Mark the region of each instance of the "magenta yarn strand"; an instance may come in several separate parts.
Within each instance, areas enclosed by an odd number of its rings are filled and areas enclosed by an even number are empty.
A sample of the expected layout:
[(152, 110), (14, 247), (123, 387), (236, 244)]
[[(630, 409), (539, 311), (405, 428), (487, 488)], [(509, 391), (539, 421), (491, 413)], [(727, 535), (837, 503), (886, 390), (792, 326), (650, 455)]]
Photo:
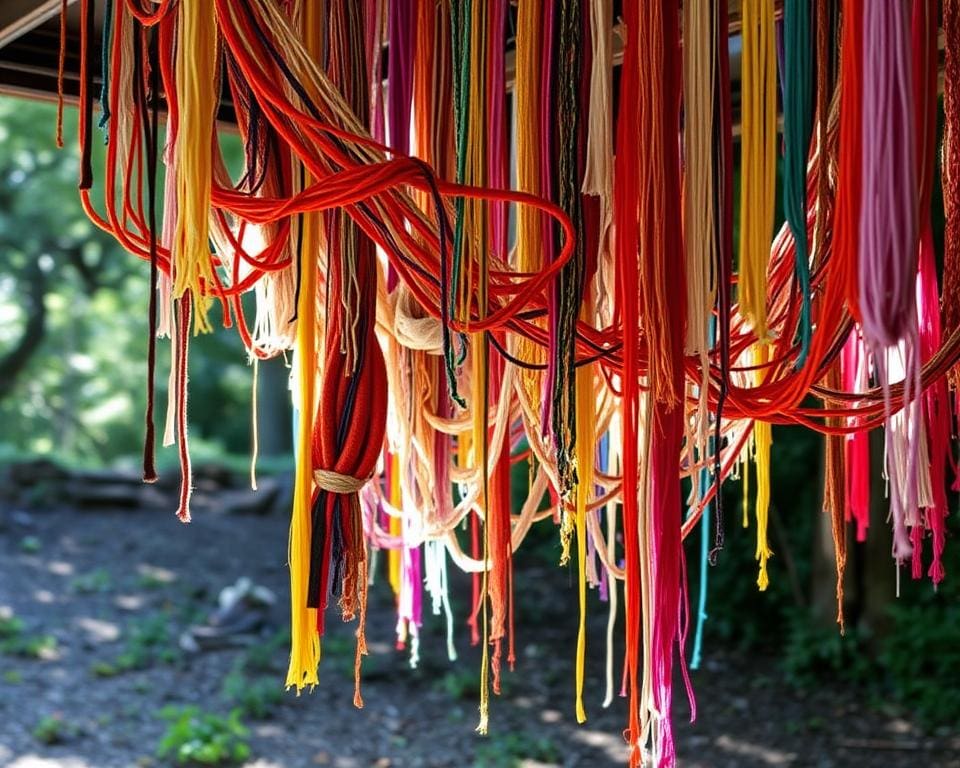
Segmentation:
[(908, 421), (908, 455), (905, 490), (895, 481), (890, 482), (894, 532), (893, 554), (899, 562), (910, 556), (912, 548), (905, 525), (906, 511), (916, 509), (917, 495), (916, 463), (919, 434), (919, 414), (916, 399), (919, 388), (920, 368), (916, 295), (918, 204), (913, 101), (908, 16), (903, 0), (864, 3), (863, 115), (862, 134), (863, 203), (860, 208), (859, 288), (864, 340), (872, 355), (884, 394), (887, 419), (886, 439), (887, 455), (891, 455), (891, 402), (888, 354), (903, 353), (905, 414)]

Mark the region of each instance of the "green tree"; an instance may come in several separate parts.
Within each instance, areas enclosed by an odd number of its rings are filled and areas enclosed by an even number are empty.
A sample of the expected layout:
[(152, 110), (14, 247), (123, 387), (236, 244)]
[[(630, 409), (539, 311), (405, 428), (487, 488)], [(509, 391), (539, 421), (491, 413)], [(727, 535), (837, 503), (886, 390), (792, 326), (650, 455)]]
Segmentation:
[[(76, 137), (76, 112), (70, 108), (64, 118), (64, 149), (55, 147), (56, 109), (50, 104), (0, 96), (0, 424), (0, 446), (6, 453), (51, 454), (66, 461), (99, 464), (137, 455), (141, 448), (145, 402), (149, 266), (126, 252), (109, 236), (90, 222), (81, 207), (77, 184), (79, 160)], [(190, 362), (192, 438), (198, 458), (247, 452), (250, 439), (250, 369), (236, 332), (222, 331), (193, 339)], [(165, 341), (158, 348), (157, 394), (158, 428), (162, 428), (169, 358)], [(289, 399), (286, 391), (261, 392), (261, 403)], [(95, 184), (103, 178), (103, 151), (94, 153)], [(283, 417), (272, 419), (282, 438), (289, 434), (289, 421)], [(176, 462), (173, 450), (160, 453), (161, 464)], [(261, 378), (277, 383), (276, 370)], [(238, 141), (226, 149), (239, 154)], [(103, 146), (99, 134), (94, 145)]]

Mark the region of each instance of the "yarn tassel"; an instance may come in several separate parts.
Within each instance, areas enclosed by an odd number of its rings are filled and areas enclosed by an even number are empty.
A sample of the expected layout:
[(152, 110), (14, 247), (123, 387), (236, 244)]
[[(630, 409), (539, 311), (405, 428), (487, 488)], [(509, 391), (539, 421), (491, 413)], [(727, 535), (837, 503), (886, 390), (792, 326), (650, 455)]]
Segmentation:
[[(864, 205), (860, 214), (859, 292), (865, 342), (874, 356), (885, 400), (888, 472), (893, 476), (901, 472), (905, 483), (891, 481), (891, 504), (894, 529), (893, 555), (898, 562), (910, 557), (912, 549), (906, 529), (906, 515), (916, 508), (919, 422), (914, 406), (919, 383), (919, 356), (915, 282), (917, 273), (917, 196), (914, 133), (913, 88), (907, 65), (908, 30), (904, 5), (900, 2), (864, 4), (864, 85), (862, 155)], [(905, 455), (899, 455), (891, 429), (892, 405), (890, 368), (895, 356), (901, 358), (904, 374), (903, 401), (907, 426)]]
[[(837, 620), (842, 635), (844, 631), (844, 575), (846, 564), (846, 517), (847, 503), (844, 495), (846, 488), (845, 483), (849, 471), (845, 464), (846, 456), (843, 435), (830, 434), (825, 437), (823, 512), (830, 516), (835, 559), (836, 580)], [(825, 379), (826, 386), (838, 391), (842, 385), (841, 361), (838, 359), (830, 368)], [(827, 422), (831, 425), (841, 426), (843, 419), (832, 419)]]
[[(845, 520), (856, 522), (856, 538), (858, 542), (865, 541), (869, 525), (870, 503), (870, 459), (869, 432), (861, 430), (849, 433), (845, 439), (845, 455), (846, 481), (844, 495), (846, 506)], [(867, 391), (869, 377), (867, 356), (859, 328), (855, 327), (850, 333), (841, 353), (841, 374), (843, 390), (852, 393)], [(857, 426), (855, 418), (847, 418), (848, 426)]]
[(175, 243), (174, 295), (179, 297), (189, 290), (195, 304), (194, 319), (194, 332), (208, 332), (212, 329), (207, 318), (209, 300), (206, 293), (215, 283), (209, 243), (209, 215), (212, 181), (212, 148), (214, 119), (218, 101), (216, 83), (218, 44), (213, 0), (197, 0), (179, 5), (179, 36), (176, 67), (177, 91), (180, 102), (180, 116), (176, 146), (179, 190), (179, 213)]
[[(311, 213), (302, 216), (298, 262), (299, 290), (298, 294), (295, 368), (298, 421), (296, 444), (297, 458), (288, 552), (290, 577), (291, 621), (291, 653), (285, 686), (295, 688), (298, 693), (305, 687), (318, 684), (317, 671), (320, 655), (316, 608), (308, 605), (308, 590), (312, 525), (313, 480), (311, 470), (312, 441), (316, 398), (316, 378), (318, 366), (316, 314), (314, 310), (317, 294), (317, 262), (322, 243), (321, 222), (318, 214)], [(321, 45), (320, 3), (306, 2), (303, 15), (304, 44), (310, 55), (319, 59)], [(303, 181), (310, 183), (309, 175)]]
[[(756, 546), (755, 557), (759, 564), (757, 583), (760, 591), (765, 591), (769, 584), (767, 561), (772, 554), (768, 541), (768, 529), (770, 494), (770, 458), (772, 442), (772, 428), (769, 422), (762, 420), (756, 420), (753, 425), (752, 439), (753, 443), (753, 459), (756, 470), (757, 486), (755, 503), (756, 537), (757, 542)], [(759, 372), (768, 361), (769, 346), (761, 342), (753, 347), (753, 364), (758, 367)]]

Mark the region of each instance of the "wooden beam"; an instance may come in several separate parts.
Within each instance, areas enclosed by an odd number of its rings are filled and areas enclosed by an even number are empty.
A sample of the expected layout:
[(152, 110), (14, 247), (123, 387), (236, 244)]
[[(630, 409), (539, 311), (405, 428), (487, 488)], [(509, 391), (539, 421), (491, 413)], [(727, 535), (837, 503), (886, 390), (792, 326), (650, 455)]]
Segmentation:
[[(63, 0), (4, 0), (4, 11), (0, 19), (0, 49), (36, 28), (47, 21), (55, 17), (60, 13)], [(72, 4), (76, 0), (66, 0), (67, 4)]]

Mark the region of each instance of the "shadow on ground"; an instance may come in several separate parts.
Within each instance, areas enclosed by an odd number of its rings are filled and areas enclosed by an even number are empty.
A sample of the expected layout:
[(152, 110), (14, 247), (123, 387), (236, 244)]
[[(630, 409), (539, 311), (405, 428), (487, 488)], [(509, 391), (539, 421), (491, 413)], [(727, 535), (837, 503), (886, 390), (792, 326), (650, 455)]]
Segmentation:
[[(458, 664), (447, 661), (444, 623), (439, 617), (427, 616), (420, 648), (421, 664), (415, 671), (394, 644), (392, 600), (385, 582), (372, 587), (363, 710), (352, 706), (352, 628), (332, 617), (317, 691), (298, 697), (281, 690), (286, 661), (287, 523), (285, 514), (227, 514), (212, 503), (185, 527), (165, 510), (0, 509), (0, 765), (12, 768), (128, 768), (174, 764), (172, 756), (160, 757), (157, 750), (171, 727), (171, 711), (191, 706), (220, 717), (239, 708), (249, 754), (236, 753), (247, 768), (305, 768), (309, 766), (623, 766), (627, 756), (621, 735), (627, 712), (622, 698), (603, 710), (605, 608), (592, 595), (586, 692), (587, 724), (578, 726), (573, 715), (573, 657), (576, 610), (573, 574), (517, 556), (517, 669), (504, 674), (504, 693), (491, 702), (491, 736), (476, 736), (478, 651), (469, 645), (465, 603), (456, 603)], [(906, 719), (870, 708), (853, 692), (828, 687), (802, 696), (785, 686), (775, 660), (744, 657), (710, 648), (704, 668), (692, 675), (698, 703), (698, 723), (690, 725), (682, 683), (677, 685), (676, 714), (680, 766), (960, 766), (960, 738), (943, 733), (929, 738)], [(272, 589), (279, 602), (255, 644), (187, 654), (177, 646), (181, 631), (209, 615), (220, 589), (243, 575)]]

